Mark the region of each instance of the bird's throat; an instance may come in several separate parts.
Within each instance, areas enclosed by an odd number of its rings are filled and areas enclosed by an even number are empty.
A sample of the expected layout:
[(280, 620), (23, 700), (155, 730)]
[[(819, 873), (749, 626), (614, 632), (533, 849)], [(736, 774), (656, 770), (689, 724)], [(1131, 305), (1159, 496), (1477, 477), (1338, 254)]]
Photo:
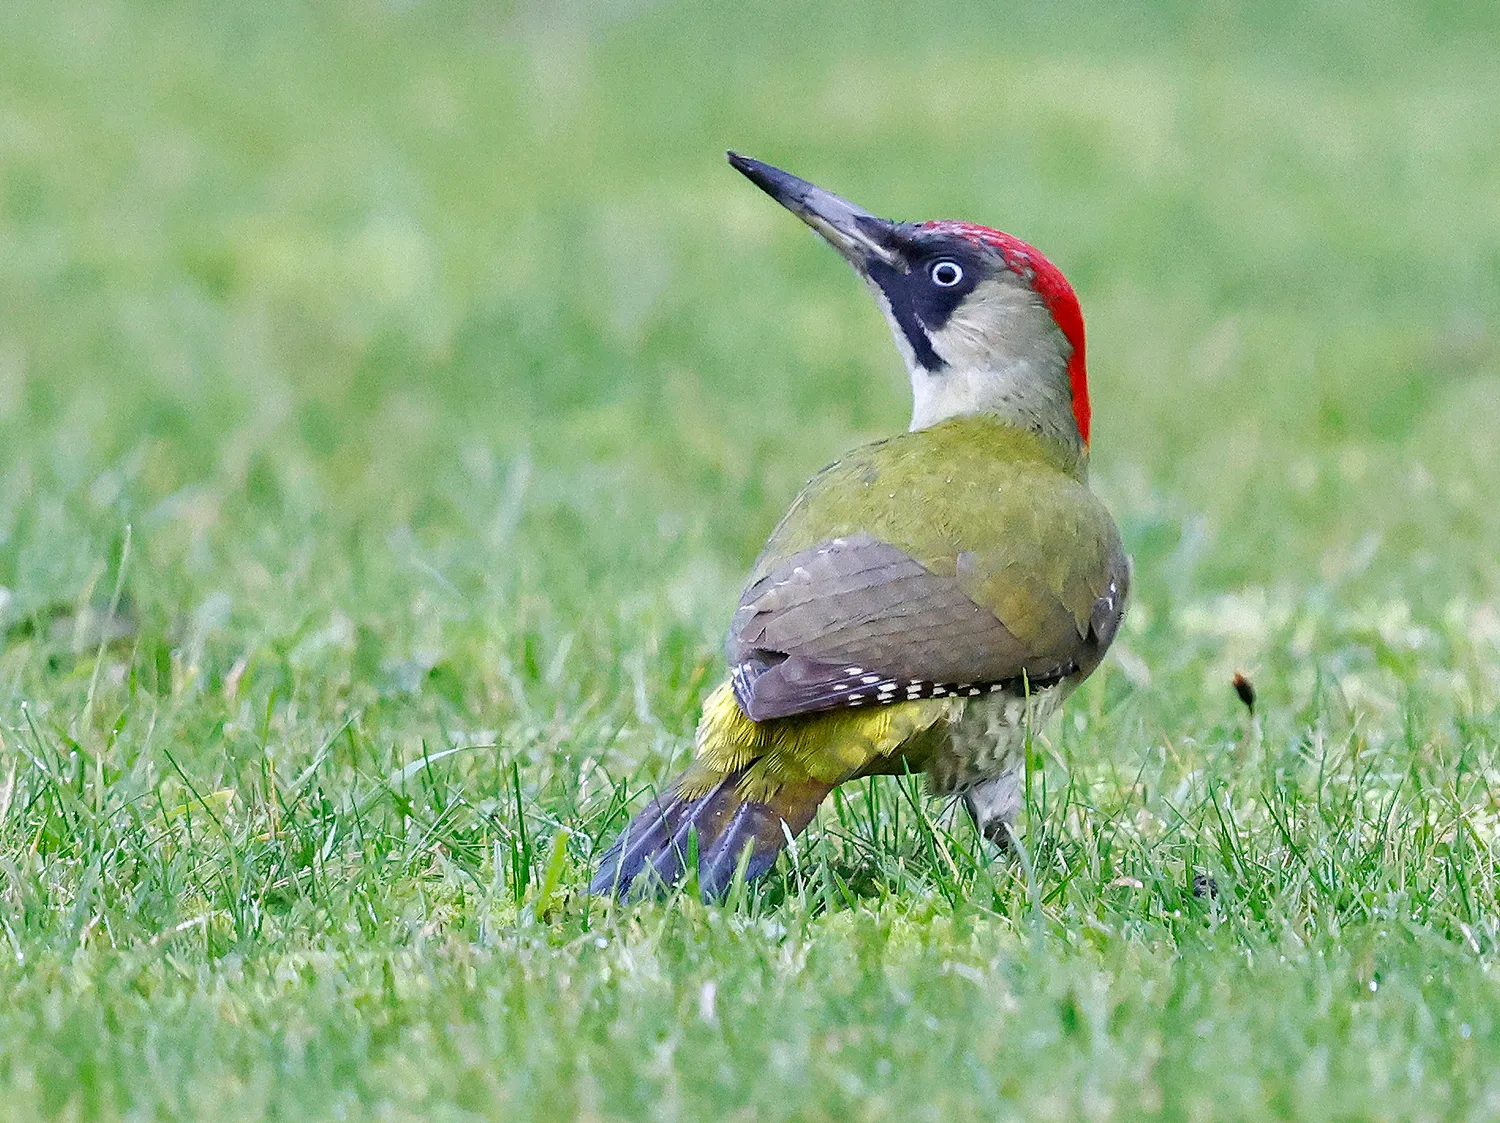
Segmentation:
[(910, 430), (924, 429), (957, 417), (991, 417), (1059, 443), (1078, 456), (1086, 450), (1076, 423), (1066, 382), (1049, 370), (1038, 371), (1030, 360), (1016, 359), (1001, 365), (979, 368), (950, 365), (934, 372), (918, 366), (908, 368), (914, 401)]

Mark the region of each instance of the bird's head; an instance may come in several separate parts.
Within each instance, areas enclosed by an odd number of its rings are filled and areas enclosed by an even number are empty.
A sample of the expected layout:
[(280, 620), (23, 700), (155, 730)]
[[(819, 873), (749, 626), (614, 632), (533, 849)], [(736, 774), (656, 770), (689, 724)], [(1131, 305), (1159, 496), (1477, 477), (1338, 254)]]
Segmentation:
[(1088, 447), (1090, 421), (1083, 320), (1072, 286), (1047, 258), (1024, 241), (988, 227), (953, 221), (900, 223), (882, 219), (823, 189), (769, 165), (731, 152), (730, 163), (819, 233), (845, 257), (868, 283), (886, 315), (909, 371), (914, 395), (912, 429), (920, 429), (955, 416), (997, 415), (1083, 451)]

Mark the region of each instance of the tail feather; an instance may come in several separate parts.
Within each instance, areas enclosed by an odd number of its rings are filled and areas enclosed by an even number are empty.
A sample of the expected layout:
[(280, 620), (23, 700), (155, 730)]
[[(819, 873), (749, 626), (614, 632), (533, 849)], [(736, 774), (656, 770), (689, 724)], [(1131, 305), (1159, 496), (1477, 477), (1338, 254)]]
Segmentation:
[(635, 882), (653, 876), (666, 886), (679, 880), (685, 868), (688, 834), (703, 807), (724, 786), (723, 782), (705, 794), (693, 799), (684, 799), (676, 784), (654, 799), (630, 822), (604, 854), (590, 887), (592, 893), (625, 895)]
[(705, 899), (718, 899), (727, 890), (746, 846), (752, 848), (745, 874), (750, 880), (767, 872), (787, 840), (801, 833), (833, 785), (811, 779), (782, 785), (765, 801), (748, 800), (740, 791), (745, 769), (725, 776), (703, 795), (690, 798), (682, 796), (682, 777), (638, 814), (604, 854), (589, 890), (625, 899), (637, 890), (680, 882), (687, 865), (690, 834), (697, 831), (699, 887)]

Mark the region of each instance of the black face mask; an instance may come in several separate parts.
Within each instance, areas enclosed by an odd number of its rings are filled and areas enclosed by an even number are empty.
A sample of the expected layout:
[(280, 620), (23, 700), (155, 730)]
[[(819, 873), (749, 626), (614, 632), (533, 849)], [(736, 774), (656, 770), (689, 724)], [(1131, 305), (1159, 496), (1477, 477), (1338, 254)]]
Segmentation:
[(946, 365), (933, 349), (929, 334), (942, 328), (962, 301), (973, 291), (982, 278), (984, 265), (970, 247), (944, 247), (925, 254), (907, 273), (872, 258), (866, 265), (867, 274), (879, 286), (889, 302), (893, 315), (910, 345), (919, 364), (929, 372), (937, 372)]

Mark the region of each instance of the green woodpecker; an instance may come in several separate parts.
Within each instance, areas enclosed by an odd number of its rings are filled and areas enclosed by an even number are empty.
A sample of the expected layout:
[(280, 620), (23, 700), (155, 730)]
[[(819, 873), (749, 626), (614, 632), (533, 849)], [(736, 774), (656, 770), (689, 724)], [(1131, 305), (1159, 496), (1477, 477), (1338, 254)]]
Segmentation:
[(910, 432), (854, 450), (812, 478), (768, 539), (734, 614), (727, 642), (729, 677), (705, 701), (692, 764), (634, 819), (602, 858), (591, 889), (622, 896), (681, 879), (694, 835), (703, 895), (721, 895), (743, 861), (748, 878), (764, 873), (837, 784), (875, 774), (925, 772), (932, 794), (960, 794), (983, 835), (1004, 846), (1020, 808), (1026, 727), (1045, 719), (1100, 662), (1122, 620), (1131, 572), (1116, 526), (1086, 484), (1090, 417), (1082, 317), (1074, 291), (1059, 270), (1036, 249), (1003, 232), (961, 222), (892, 223), (775, 167), (731, 153), (731, 164), (825, 238), (863, 277), (887, 318), (909, 372), (914, 401)]

